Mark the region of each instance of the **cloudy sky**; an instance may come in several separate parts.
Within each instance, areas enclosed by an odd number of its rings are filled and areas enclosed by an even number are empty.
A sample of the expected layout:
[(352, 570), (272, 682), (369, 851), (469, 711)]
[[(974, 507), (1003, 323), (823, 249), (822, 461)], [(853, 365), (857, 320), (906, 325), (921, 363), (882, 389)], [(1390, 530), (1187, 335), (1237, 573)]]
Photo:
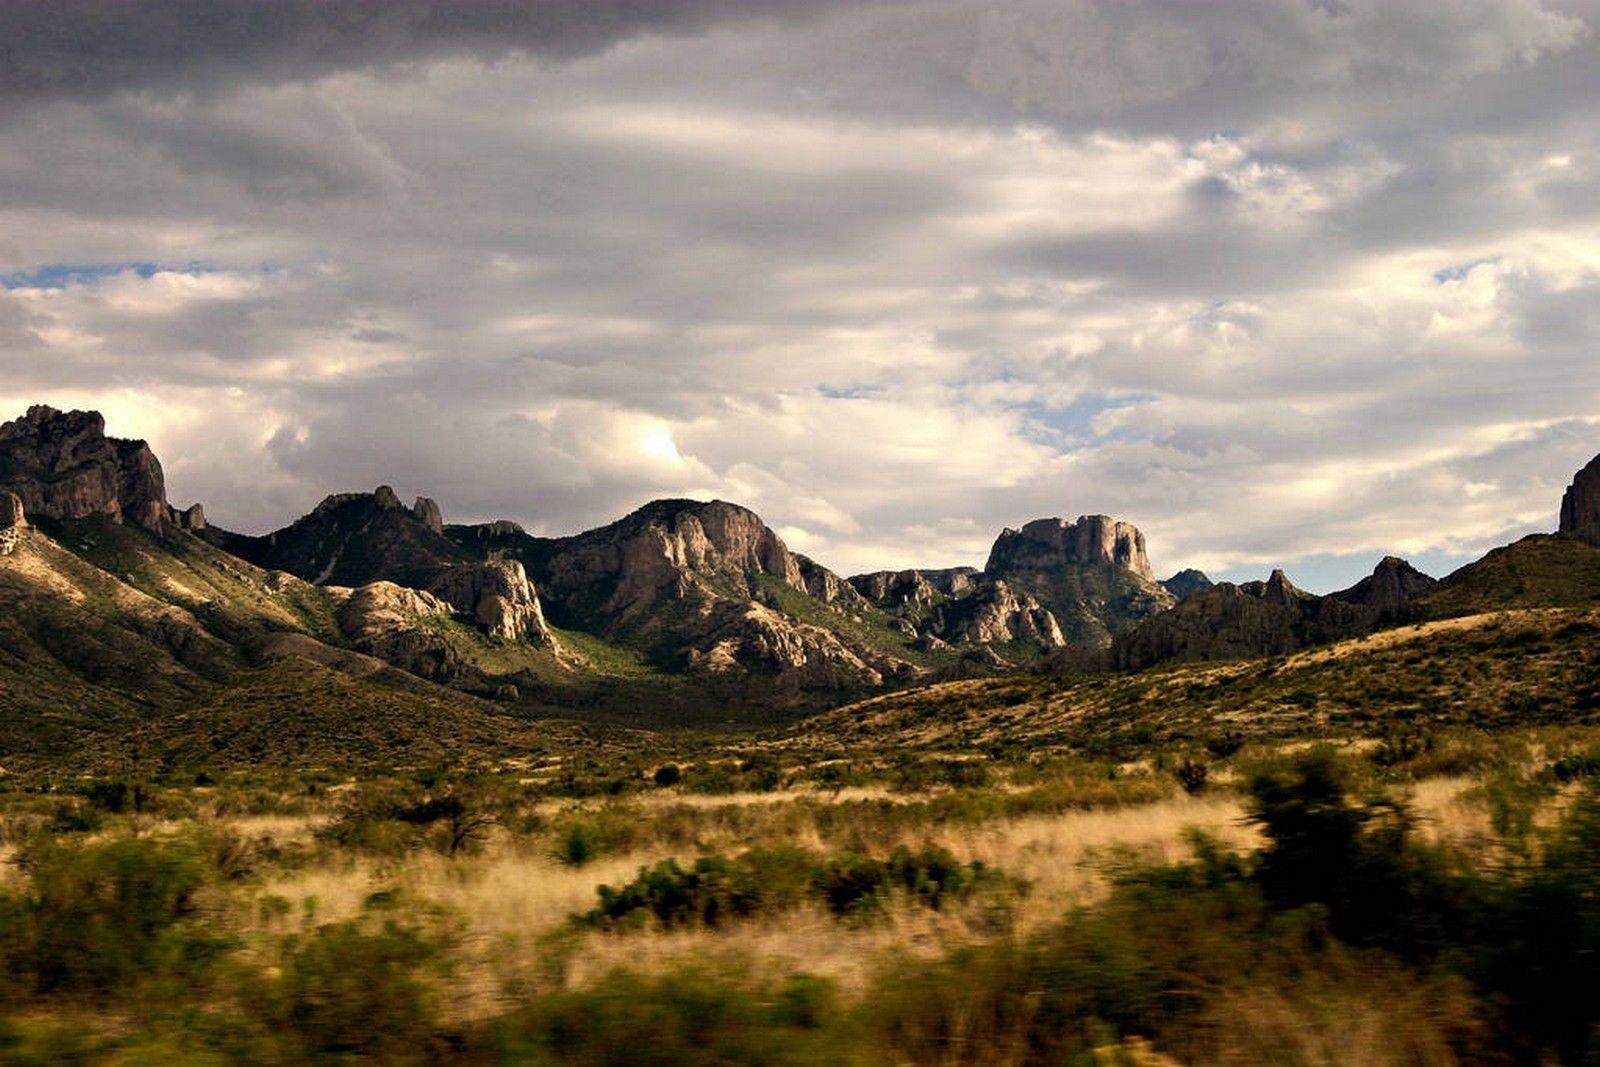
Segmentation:
[(257, 533), (288, 522), (330, 491), (388, 484), (437, 497), (452, 520), (511, 517), (544, 534), (595, 526), (657, 496), (723, 497), (754, 507), (796, 547), (840, 571), (981, 562), (997, 529), (1038, 516), (1109, 512), (1144, 528), (1159, 572), (1191, 565), (1236, 578), (1281, 565), (1311, 589), (1342, 586), (1394, 551), (1437, 573), (1524, 532), (1552, 528), (1562, 487), (1600, 444), (1600, 0), (543, 0), (143, 0), (12, 0), (0, 13), (0, 419), (38, 402), (105, 410), (115, 434), (148, 437), (162, 456), (175, 502), (203, 501), (215, 523)]

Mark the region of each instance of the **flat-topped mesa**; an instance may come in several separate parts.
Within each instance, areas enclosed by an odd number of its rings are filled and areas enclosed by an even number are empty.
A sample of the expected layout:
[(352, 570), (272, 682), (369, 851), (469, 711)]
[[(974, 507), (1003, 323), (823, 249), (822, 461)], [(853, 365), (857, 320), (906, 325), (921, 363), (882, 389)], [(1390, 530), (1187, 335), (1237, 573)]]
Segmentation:
[(1033, 520), (1019, 530), (1005, 529), (995, 543), (984, 571), (992, 576), (1051, 569), (1066, 565), (1109, 565), (1127, 570), (1150, 582), (1155, 580), (1146, 553), (1144, 536), (1135, 526), (1105, 515), (1079, 516), (1076, 523), (1057, 518)]
[(1600, 454), (1578, 472), (1564, 495), (1561, 506), (1558, 532), (1579, 538), (1600, 546)]
[(149, 529), (164, 528), (175, 515), (166, 502), (162, 467), (145, 442), (106, 437), (104, 419), (97, 411), (63, 411), (37, 404), (22, 416), (0, 426), (0, 487), (17, 495), (30, 515), (67, 520), (105, 516), (118, 523), (125, 519)]

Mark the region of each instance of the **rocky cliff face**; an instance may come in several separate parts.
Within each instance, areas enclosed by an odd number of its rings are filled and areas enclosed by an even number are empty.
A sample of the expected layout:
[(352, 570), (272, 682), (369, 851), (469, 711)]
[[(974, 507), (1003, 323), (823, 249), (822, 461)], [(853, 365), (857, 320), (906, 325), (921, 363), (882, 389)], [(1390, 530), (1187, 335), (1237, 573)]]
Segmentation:
[(983, 582), (967, 596), (946, 601), (937, 608), (925, 632), (948, 643), (988, 644), (1028, 641), (1047, 649), (1064, 646), (1065, 639), (1053, 614), (1030, 595), (1016, 593), (1005, 580), (994, 579)]
[(1596, 545), (1600, 545), (1600, 456), (1597, 456), (1578, 472), (1564, 495), (1561, 505), (1558, 532), (1580, 538)]
[(546, 623), (538, 594), (529, 580), (522, 563), (512, 560), (491, 560), (480, 563), (462, 564), (449, 568), (430, 583), (429, 590), (470, 618), (488, 635), (502, 639), (554, 646), (556, 642)]
[(1130, 524), (1104, 516), (1084, 516), (1072, 523), (1058, 518), (1035, 520), (1018, 529), (1006, 529), (996, 540), (983, 574), (990, 579), (1002, 579), (1019, 595), (1030, 595), (1054, 616), (1067, 643), (1104, 648), (1114, 635), (1173, 605), (1175, 596), (1155, 581), (1147, 556), (1143, 534)]
[(881, 571), (852, 577), (849, 582), (866, 600), (890, 615), (900, 631), (931, 645), (1031, 642), (1047, 649), (1057, 647), (1065, 642), (1054, 616), (1033, 595), (1019, 593), (1003, 580), (991, 577), (970, 567), (932, 570)]
[(659, 656), (682, 659), (693, 670), (712, 673), (763, 672), (800, 687), (870, 687), (915, 672), (907, 661), (849, 636), (850, 623), (874, 609), (849, 584), (816, 563), (794, 553), (755, 513), (727, 502), (657, 501), (617, 522), (574, 537), (549, 540), (526, 538), (522, 552), (548, 604), (572, 624), (611, 636), (642, 640)]
[(116, 522), (128, 521), (156, 530), (174, 521), (177, 513), (167, 506), (162, 468), (145, 442), (105, 437), (105, 419), (97, 412), (76, 411), (64, 412), (42, 405), (30, 408), (25, 415), (0, 426), (0, 487), (15, 494), (32, 515), (67, 520), (105, 516)]
[(1081, 516), (1075, 523), (1056, 518), (1033, 520), (1019, 530), (1007, 529), (996, 540), (985, 568), (986, 573), (1003, 576), (1032, 571), (1050, 571), (1069, 566), (1106, 565), (1129, 571), (1151, 583), (1155, 581), (1146, 553), (1144, 536), (1136, 527), (1104, 515)]

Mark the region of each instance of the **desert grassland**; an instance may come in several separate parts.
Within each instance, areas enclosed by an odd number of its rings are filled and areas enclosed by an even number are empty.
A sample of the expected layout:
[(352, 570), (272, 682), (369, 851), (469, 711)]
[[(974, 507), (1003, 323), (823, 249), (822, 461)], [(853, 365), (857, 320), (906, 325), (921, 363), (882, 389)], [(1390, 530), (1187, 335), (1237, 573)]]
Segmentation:
[[(907, 748), (898, 738), (840, 746), (787, 737), (711, 739), (494, 767), (338, 772), (319, 770), (0, 778), (0, 954), (16, 964), (0, 984), (0, 1062), (881, 1063), (1453, 1063), (1507, 1051), (1569, 1059), (1585, 1042), (1497, 989), (1510, 964), (1484, 946), (1524, 876), (1571, 892), (1570, 829), (1600, 782), (1600, 727), (1580, 721), (1479, 729), (1446, 724), (1271, 738), (1216, 728), (1180, 739), (1122, 731), (1111, 742)], [(1284, 890), (1273, 873), (1286, 855), (1315, 868), (1325, 853), (1337, 862)]]

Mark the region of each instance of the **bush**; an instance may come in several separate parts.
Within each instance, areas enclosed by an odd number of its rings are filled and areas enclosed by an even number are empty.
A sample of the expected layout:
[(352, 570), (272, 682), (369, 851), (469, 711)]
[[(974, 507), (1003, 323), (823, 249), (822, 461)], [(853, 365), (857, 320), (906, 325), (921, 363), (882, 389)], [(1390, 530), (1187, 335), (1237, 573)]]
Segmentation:
[(1209, 774), (1209, 768), (1205, 763), (1185, 758), (1177, 766), (1174, 771), (1174, 775), (1183, 789), (1188, 793), (1192, 795), (1202, 792), (1206, 787)]
[(264, 990), (268, 1002), (260, 1007), (262, 1016), (276, 1020), (312, 1056), (338, 1055), (392, 1061), (421, 1061), (438, 1038), (437, 1007), (430, 985), (419, 972), (437, 958), (439, 945), (416, 929), (391, 922), (374, 932), (366, 931), (358, 921), (324, 925), (307, 936), (286, 939), (284, 964), (276, 984)]
[(893, 890), (935, 910), (967, 894), (991, 876), (981, 864), (961, 864), (945, 850), (930, 847), (914, 852), (902, 846), (885, 861), (846, 853), (826, 857), (787, 845), (749, 850), (738, 857), (706, 856), (686, 868), (671, 859), (640, 870), (634, 881), (618, 888), (599, 886), (599, 905), (581, 918), (584, 923), (610, 925), (652, 918), (664, 926), (695, 925), (714, 927), (727, 920), (795, 907), (807, 899), (816, 900), (839, 917), (876, 907)]
[(24, 861), (32, 876), (29, 892), (8, 901), (4, 909), (5, 957), (17, 990), (39, 994), (72, 993), (102, 996), (123, 991), (132, 983), (156, 977), (187, 981), (197, 977), (227, 944), (193, 921), (193, 896), (201, 886), (203, 865), (187, 844), (130, 839), (80, 847), (50, 842), (25, 854)]
[(666, 764), (657, 768), (653, 775), (653, 780), (655, 785), (662, 788), (668, 788), (678, 785), (682, 779), (681, 769), (676, 764)]

